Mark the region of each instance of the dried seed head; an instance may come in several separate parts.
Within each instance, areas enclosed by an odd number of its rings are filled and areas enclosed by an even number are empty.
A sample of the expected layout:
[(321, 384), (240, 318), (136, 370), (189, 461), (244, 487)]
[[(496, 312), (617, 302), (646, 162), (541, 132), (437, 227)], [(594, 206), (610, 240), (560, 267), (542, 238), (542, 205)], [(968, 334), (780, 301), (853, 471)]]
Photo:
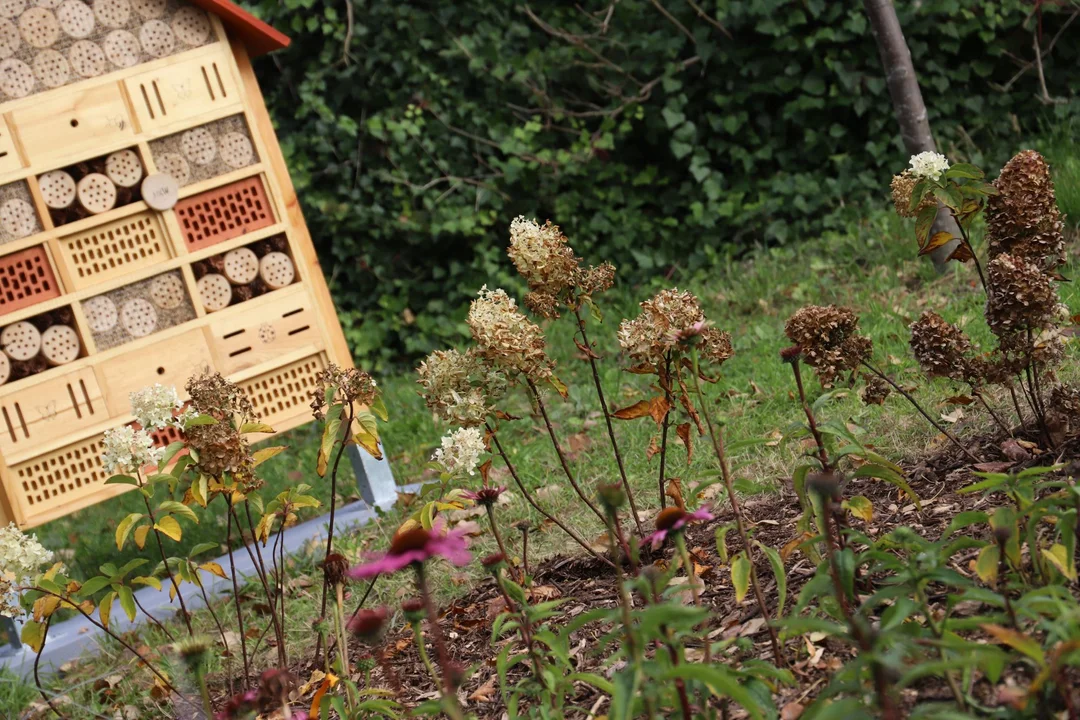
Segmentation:
[(1009, 541), (1012, 536), (1012, 528), (1006, 525), (1000, 525), (995, 528), (993, 533), (996, 541), (1001, 548)]
[(331, 587), (344, 583), (346, 580), (346, 573), (349, 568), (349, 564), (346, 558), (342, 555), (338, 553), (333, 553), (327, 555), (322, 564), (326, 580)]
[(843, 372), (852, 370), (869, 358), (872, 352), (871, 340), (858, 334), (858, 317), (849, 308), (831, 306), (805, 306), (790, 317), (785, 327), (785, 332), (790, 340), (801, 348), (804, 361), (816, 370), (823, 384), (830, 384)]
[(677, 522), (686, 516), (686, 511), (676, 506), (670, 506), (658, 512), (655, 518), (655, 526), (658, 531), (667, 530), (671, 529)]
[(546, 318), (556, 318), (560, 317), (560, 300), (556, 295), (543, 291), (531, 291), (524, 296), (524, 302), (526, 307), (532, 312)]
[(579, 268), (574, 272), (573, 283), (579, 294), (589, 296), (605, 292), (613, 286), (616, 269), (612, 263), (603, 263), (598, 266), (589, 266), (583, 269)]
[(618, 331), (619, 344), (638, 363), (658, 364), (663, 363), (669, 352), (684, 352), (690, 343), (696, 343), (699, 358), (719, 364), (734, 355), (730, 334), (709, 326), (698, 300), (692, 293), (674, 288), (661, 291), (651, 298), (641, 303), (642, 313), (632, 320), (623, 320)]
[(411, 598), (402, 603), (402, 610), (407, 620), (411, 623), (415, 623), (423, 620), (426, 613), (426, 609), (422, 598)]
[(597, 496), (600, 502), (607, 511), (614, 512), (621, 508), (627, 502), (627, 496), (625, 491), (621, 484), (616, 483), (602, 485), (598, 490)]
[(1049, 270), (1065, 263), (1063, 223), (1057, 204), (1049, 167), (1042, 155), (1035, 151), (1027, 150), (1019, 153), (1006, 164), (994, 184), (999, 194), (989, 197), (986, 210), (988, 248), (991, 259), (1003, 253), (1032, 263), (1043, 269)]
[(484, 569), (492, 573), (496, 573), (500, 568), (504, 566), (506, 562), (506, 558), (504, 554), (500, 552), (496, 552), (481, 559), (481, 564)]
[(520, 374), (536, 383), (551, 378), (554, 362), (546, 355), (543, 331), (519, 310), (515, 301), (501, 289), (489, 290), (485, 285), (470, 306), (467, 322), (480, 351), (484, 358), (510, 375)]
[(198, 636), (185, 639), (175, 645), (176, 650), (188, 671), (196, 675), (204, 674), (213, 643), (205, 637)]
[(1034, 264), (1007, 254), (1000, 254), (989, 262), (987, 275), (988, 293), (985, 315), (991, 330), (1000, 337), (1020, 331), (1036, 330), (1047, 326), (1057, 313), (1058, 296), (1049, 276)]
[(933, 311), (925, 311), (916, 322), (911, 325), (911, 337), (910, 344), (916, 359), (929, 377), (945, 377), (958, 381), (971, 381), (976, 379), (973, 375), (973, 367), (968, 357), (972, 350), (972, 343), (960, 328), (946, 321)]
[(892, 387), (883, 379), (877, 376), (864, 374), (865, 386), (862, 392), (861, 397), (865, 404), (883, 405), (885, 401), (892, 391)]
[(935, 205), (936, 201), (931, 193), (925, 196), (914, 210), (909, 210), (913, 189), (920, 179), (915, 175), (911, 169), (906, 169), (901, 174), (894, 176), (891, 185), (891, 193), (896, 213), (901, 217), (915, 218), (923, 208)]
[(451, 423), (469, 427), (483, 424), (488, 415), (494, 412), (494, 405), (505, 393), (507, 383), (504, 375), (485, 361), (474, 348), (464, 353), (452, 349), (447, 351), (434, 351), (417, 368), (418, 382), (423, 388), (421, 393), (428, 407), (438, 418)]
[(811, 474), (807, 479), (806, 486), (809, 490), (823, 498), (834, 500), (839, 500), (840, 496), (840, 486), (838, 478), (831, 472), (820, 472)]
[(1050, 397), (1050, 407), (1056, 411), (1061, 413), (1070, 419), (1080, 419), (1080, 390), (1070, 385), (1064, 384), (1059, 384), (1052, 389)]
[(380, 639), (385, 629), (389, 613), (386, 607), (380, 606), (375, 608), (358, 610), (347, 623), (347, 630), (355, 637), (368, 644), (374, 644)]
[(274, 706), (279, 707), (287, 703), (289, 694), (297, 685), (296, 677), (286, 669), (268, 669), (260, 675), (259, 698), (261, 706), (266, 707)]
[(196, 413), (214, 418), (216, 423), (188, 426), (185, 430), (189, 446), (193, 449), (198, 459), (196, 465), (201, 472), (215, 478), (221, 478), (223, 474), (229, 473), (249, 491), (261, 487), (261, 482), (254, 473), (254, 464), (249, 441), (240, 431), (240, 427), (257, 419), (252, 403), (243, 390), (217, 373), (206, 372), (189, 380), (186, 389), (191, 398), (191, 409)]
[(798, 363), (802, 356), (802, 348), (798, 344), (781, 349), (779, 354), (782, 362), (790, 364)]

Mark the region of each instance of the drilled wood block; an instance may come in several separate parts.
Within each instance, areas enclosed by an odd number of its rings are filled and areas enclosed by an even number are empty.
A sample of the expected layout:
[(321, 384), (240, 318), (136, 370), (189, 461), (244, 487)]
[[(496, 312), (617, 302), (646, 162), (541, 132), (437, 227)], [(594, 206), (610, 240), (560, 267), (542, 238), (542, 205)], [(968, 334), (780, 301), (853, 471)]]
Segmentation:
[(101, 435), (97, 435), (11, 467), (18, 486), (6, 489), (10, 500), (20, 508), (25, 526), (34, 526), (51, 517), (62, 515), (89, 504), (88, 497), (103, 490), (109, 474), (104, 471), (100, 457), (102, 450)]
[(265, 422), (273, 427), (277, 421), (283, 421), (293, 418), (299, 414), (310, 415), (311, 392), (318, 386), (318, 375), (325, 367), (325, 361), (320, 353), (274, 370), (241, 383), (242, 389), (247, 393), (253, 404), (256, 414)]
[(274, 218), (262, 179), (256, 176), (186, 198), (177, 203), (174, 210), (188, 249), (194, 251), (243, 235), (273, 224)]
[(168, 260), (170, 256), (160, 215), (150, 212), (144, 212), (118, 220), (60, 239), (60, 256), (71, 273), (77, 290), (130, 273), (134, 270)]
[(216, 367), (226, 375), (235, 373), (307, 347), (321, 350), (322, 342), (312, 301), (306, 289), (298, 286), (245, 303), (243, 312), (234, 312), (213, 321), (209, 327), (212, 348), (216, 357)]

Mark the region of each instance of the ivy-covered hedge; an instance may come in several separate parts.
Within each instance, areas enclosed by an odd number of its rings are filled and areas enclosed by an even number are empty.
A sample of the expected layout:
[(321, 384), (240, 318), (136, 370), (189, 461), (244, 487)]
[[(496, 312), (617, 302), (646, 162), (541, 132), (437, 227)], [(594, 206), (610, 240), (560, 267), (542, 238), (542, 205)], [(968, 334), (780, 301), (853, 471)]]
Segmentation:
[[(351, 23), (343, 0), (258, 0), (258, 14), (292, 36), (292, 48), (260, 61), (257, 67), (350, 341), (360, 361), (384, 366), (456, 340), (463, 331), (463, 308), (481, 282), (509, 282), (503, 252), (509, 220), (519, 213), (558, 221), (581, 251), (619, 264), (623, 283), (673, 267), (700, 267), (724, 245), (790, 241), (837, 221), (837, 209), (885, 205), (885, 181), (905, 160), (877, 52), (860, 2), (853, 0), (663, 0), (494, 2), (490, 0), (353, 0)], [(1049, 117), (1074, 112), (1077, 102), (1043, 105), (1033, 69), (1002, 89), (1033, 52), (1030, 0), (927, 0), (897, 3), (940, 146), (952, 157), (997, 166)], [(1044, 64), (1049, 92), (1073, 99), (1079, 24), (1068, 29)], [(1068, 15), (1046, 2), (1042, 26), (1044, 48)]]

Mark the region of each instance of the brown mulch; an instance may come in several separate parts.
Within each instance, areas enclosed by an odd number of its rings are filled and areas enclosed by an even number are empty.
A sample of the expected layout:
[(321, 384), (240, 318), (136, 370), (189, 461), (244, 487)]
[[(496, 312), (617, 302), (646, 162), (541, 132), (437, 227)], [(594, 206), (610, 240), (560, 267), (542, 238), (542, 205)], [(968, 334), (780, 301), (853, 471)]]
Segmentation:
[[(905, 465), (905, 477), (921, 501), (921, 510), (904, 494), (884, 481), (865, 478), (849, 479), (844, 489), (845, 498), (863, 494), (873, 503), (874, 519), (870, 525), (853, 518), (854, 527), (872, 536), (881, 536), (900, 526), (908, 526), (929, 540), (937, 540), (958, 512), (994, 508), (995, 498), (976, 493), (961, 495), (956, 492), (978, 480), (964, 455), (950, 445), (931, 456)], [(458, 693), (467, 710), (481, 718), (505, 717), (495, 667), (495, 657), (506, 642), (517, 643), (516, 635), (508, 634), (492, 643), (491, 621), (505, 608), (491, 580), (486, 580), (442, 611), (441, 626), (452, 660), (474, 671)], [(715, 522), (691, 528), (686, 537), (704, 585), (702, 600), (712, 609), (712, 640), (739, 636), (751, 638), (753, 650), (748, 653), (737, 652), (729, 659), (772, 658), (768, 636), (752, 595), (737, 604), (729, 573), (715, 551), (715, 528), (732, 519), (726, 502), (720, 502)], [(613, 575), (599, 561), (587, 556), (550, 558), (532, 570), (534, 601), (564, 598), (560, 616), (550, 622), (555, 629), (589, 609), (615, 606), (618, 601)], [(798, 686), (779, 689), (776, 707), (807, 705), (853, 652), (842, 643), (831, 640), (813, 642), (806, 638), (788, 641), (786, 648)], [(397, 689), (407, 706), (435, 697), (436, 689), (420, 661), (410, 631), (404, 627), (385, 638), (385, 664), (371, 671), (374, 684)], [(754, 538), (778, 550), (797, 538), (796, 522), (802, 511), (789, 480), (774, 494), (745, 500), (744, 513), (752, 525)], [(1069, 439), (1053, 457), (1046, 453), (1020, 457), (1012, 446), (1001, 449), (1007, 438), (989, 436), (969, 443), (973, 452), (984, 460), (978, 469), (996, 471), (1063, 462), (1080, 462), (1080, 439)], [(611, 671), (593, 650), (597, 639), (609, 629), (592, 622), (572, 635), (571, 651), (579, 670), (610, 676)], [(785, 557), (788, 585), (787, 609), (792, 607), (801, 587), (811, 578), (817, 568), (797, 549)], [(585, 709), (574, 716), (603, 715), (607, 702), (586, 685), (578, 684), (578, 694), (566, 700), (566, 706)], [(947, 700), (951, 697), (943, 681), (931, 678), (914, 689), (904, 690), (905, 705), (926, 701)], [(772, 613), (777, 607), (777, 586), (763, 553), (756, 553), (757, 569)], [(953, 568), (971, 577), (974, 573), (969, 566), (977, 550), (955, 556)], [(666, 546), (651, 558), (655, 563), (671, 562), (672, 549)], [(993, 704), (995, 689), (984, 682), (975, 691)], [(733, 531), (726, 536), (730, 552), (738, 552), (739, 540)], [(511, 682), (527, 671), (521, 666), (511, 671)], [(310, 667), (296, 671), (303, 681), (310, 675)], [(354, 651), (354, 661), (363, 661), (362, 653)]]

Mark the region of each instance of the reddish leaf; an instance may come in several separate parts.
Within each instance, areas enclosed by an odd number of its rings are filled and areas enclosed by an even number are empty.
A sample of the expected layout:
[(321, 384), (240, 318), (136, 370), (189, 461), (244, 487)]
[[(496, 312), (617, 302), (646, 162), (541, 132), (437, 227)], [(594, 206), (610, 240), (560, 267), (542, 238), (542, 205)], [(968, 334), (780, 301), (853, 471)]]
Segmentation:
[(687, 463), (691, 463), (692, 455), (691, 426), (690, 423), (681, 423), (676, 428), (677, 435), (684, 445), (687, 453)]
[(955, 249), (948, 259), (951, 260), (955, 260), (961, 262), (967, 262), (973, 259), (974, 256), (967, 244), (961, 243)]
[(685, 503), (681, 488), (681, 479), (674, 477), (669, 479), (665, 491), (665, 495), (671, 498), (677, 507), (681, 509), (685, 509)]
[(971, 404), (975, 401), (972, 397), (966, 396), (955, 396), (946, 399), (943, 404), (950, 405), (961, 405), (966, 406)]
[(631, 406), (617, 410), (611, 414), (613, 418), (628, 420), (651, 416), (659, 426), (671, 408), (667, 400), (662, 396), (657, 396), (647, 400), (643, 400)]
[(940, 231), (932, 235), (928, 242), (922, 246), (919, 252), (919, 257), (928, 254), (952, 241), (954, 237), (950, 232)]
[(586, 359), (593, 359), (598, 360), (602, 358), (592, 348), (587, 346), (575, 339), (574, 342), (577, 347), (584, 355)]

